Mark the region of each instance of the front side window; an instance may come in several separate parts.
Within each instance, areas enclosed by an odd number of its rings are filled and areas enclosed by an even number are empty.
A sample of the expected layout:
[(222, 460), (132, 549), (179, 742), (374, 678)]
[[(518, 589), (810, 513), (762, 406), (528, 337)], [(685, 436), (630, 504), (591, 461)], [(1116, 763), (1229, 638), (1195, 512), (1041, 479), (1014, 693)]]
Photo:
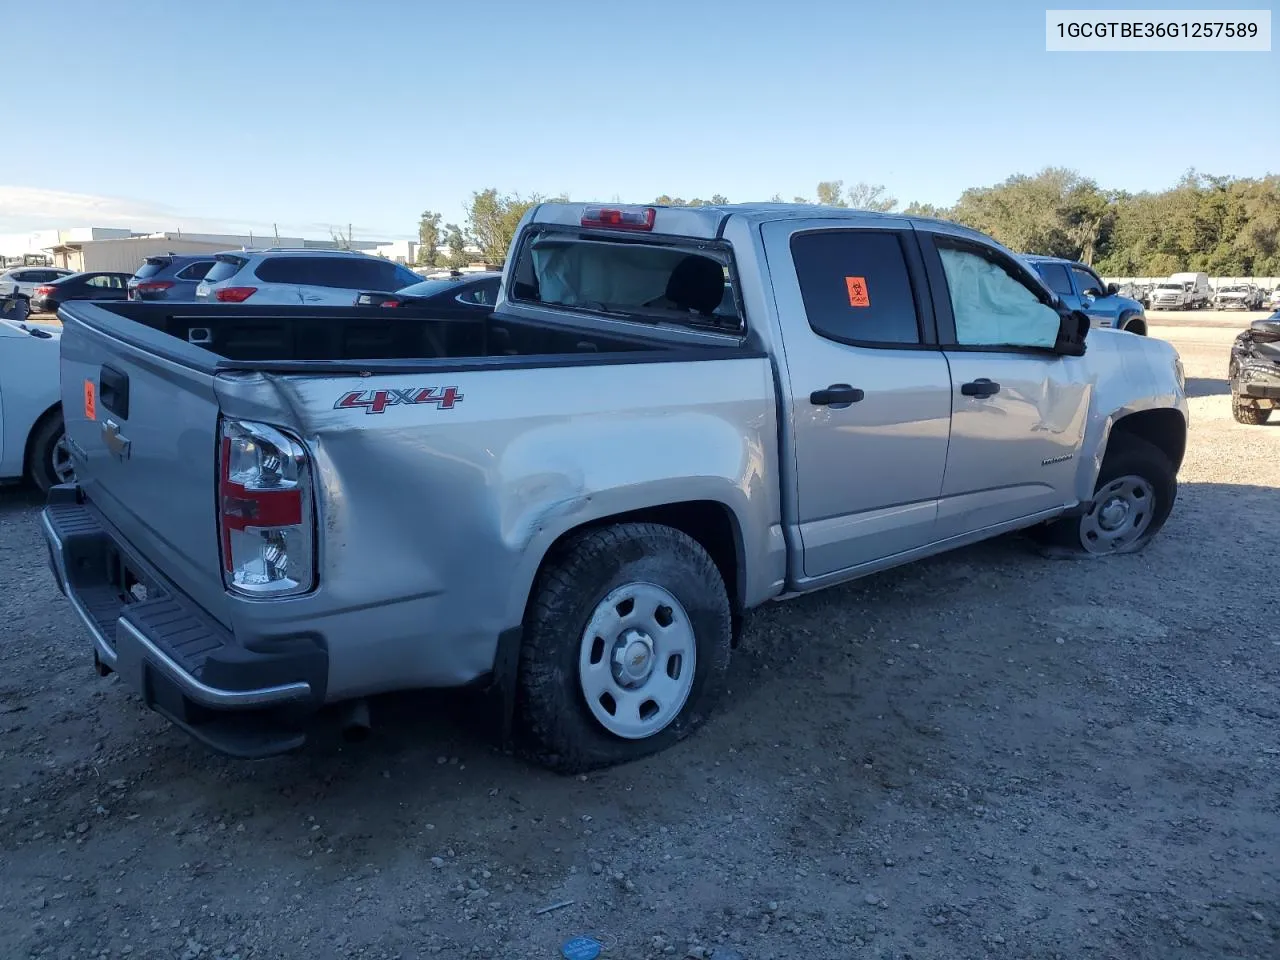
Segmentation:
[(1091, 293), (1095, 296), (1099, 296), (1104, 293), (1105, 287), (1099, 279), (1089, 271), (1080, 267), (1072, 267), (1072, 272), (1076, 282), (1082, 294)]
[(919, 345), (921, 341), (918, 313), (902, 245), (896, 232), (848, 229), (799, 233), (791, 239), (791, 250), (810, 328), (823, 337), (845, 343), (888, 346)]
[(966, 346), (1053, 348), (1057, 342), (1061, 321), (1058, 312), (1041, 301), (1034, 291), (996, 262), (969, 250), (939, 246), (938, 251), (943, 266), (955, 321), (957, 344)]

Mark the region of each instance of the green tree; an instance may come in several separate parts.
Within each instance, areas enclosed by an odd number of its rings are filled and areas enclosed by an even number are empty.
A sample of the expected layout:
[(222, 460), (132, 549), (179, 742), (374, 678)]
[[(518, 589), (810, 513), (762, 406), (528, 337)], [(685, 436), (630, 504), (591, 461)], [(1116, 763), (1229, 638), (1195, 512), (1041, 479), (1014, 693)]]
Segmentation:
[(720, 206), (729, 204), (730, 202), (726, 196), (717, 193), (713, 194), (709, 202), (712, 205)]
[(467, 239), (461, 228), (456, 224), (447, 224), (444, 231), (444, 242), (448, 250), (447, 266), (454, 269), (467, 265), (471, 258), (465, 249), (467, 245)]
[(429, 210), (423, 212), (420, 217), (418, 231), (419, 246), (417, 264), (425, 266), (437, 266), (439, 259), (439, 248), (441, 241), (441, 214)]
[(912, 201), (904, 208), (903, 213), (908, 216), (923, 217), (941, 219), (950, 219), (950, 209), (939, 207), (934, 205), (916, 201)]
[(467, 213), (467, 227), (471, 238), (480, 249), (482, 255), (487, 262), (498, 264), (504, 262), (509, 247), (521, 219), (528, 210), (542, 201), (542, 196), (535, 194), (526, 199), (516, 194), (500, 195), (494, 187), (473, 194)]
[(861, 181), (847, 190), (848, 206), (852, 208), (871, 211), (888, 212), (894, 210), (897, 205), (897, 199), (887, 193), (887, 188), (883, 185), (871, 185)]
[(838, 179), (833, 181), (823, 181), (818, 183), (816, 188), (817, 204), (827, 206), (843, 207), (847, 206), (843, 196), (843, 181)]

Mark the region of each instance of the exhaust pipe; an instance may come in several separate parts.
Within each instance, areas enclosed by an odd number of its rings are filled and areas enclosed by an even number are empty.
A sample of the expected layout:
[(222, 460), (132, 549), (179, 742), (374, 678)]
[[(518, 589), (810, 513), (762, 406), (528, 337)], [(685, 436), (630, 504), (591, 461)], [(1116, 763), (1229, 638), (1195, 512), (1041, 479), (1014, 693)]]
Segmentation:
[(368, 738), (372, 729), (369, 705), (366, 699), (361, 698), (348, 705), (341, 724), (341, 736), (348, 743), (362, 742)]

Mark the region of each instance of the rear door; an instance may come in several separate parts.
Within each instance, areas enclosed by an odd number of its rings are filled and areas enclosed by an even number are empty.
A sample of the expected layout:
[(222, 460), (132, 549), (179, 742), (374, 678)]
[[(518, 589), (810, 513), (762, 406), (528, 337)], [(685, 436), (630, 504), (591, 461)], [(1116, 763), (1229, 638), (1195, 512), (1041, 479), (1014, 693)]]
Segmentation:
[(927, 288), (915, 239), (906, 221), (882, 220), (885, 226), (851, 228), (830, 220), (766, 222), (762, 230), (783, 337), (787, 372), (782, 387), (793, 439), (795, 512), (803, 545), (803, 579), (822, 578), (923, 546), (934, 538), (935, 518), (946, 458), (951, 409), (948, 364), (937, 346)]
[(122, 320), (105, 308), (81, 301), (65, 310), (61, 354), (62, 409), (78, 480), (90, 502), (119, 533), (203, 607), (222, 619), (225, 609), (215, 511), (216, 437), (218, 410), (211, 374), (198, 370), (200, 349), (141, 325)]
[(1053, 350), (1061, 320), (1044, 289), (1023, 267), (998, 249), (972, 239), (920, 231), (921, 244), (933, 294), (939, 333), (951, 375), (951, 434), (938, 514), (938, 532), (941, 539), (964, 535), (1045, 512), (1075, 501), (1074, 483), (1092, 390), (1083, 358), (1061, 356)]

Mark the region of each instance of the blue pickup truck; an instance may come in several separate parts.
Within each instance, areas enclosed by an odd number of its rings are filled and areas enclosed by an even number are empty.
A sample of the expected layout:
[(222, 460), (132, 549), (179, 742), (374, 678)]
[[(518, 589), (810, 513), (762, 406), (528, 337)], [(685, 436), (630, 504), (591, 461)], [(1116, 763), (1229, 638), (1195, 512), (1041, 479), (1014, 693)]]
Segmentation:
[(1144, 308), (1140, 302), (1119, 295), (1116, 285), (1104, 283), (1090, 267), (1078, 262), (1052, 257), (1024, 255), (1023, 259), (1033, 267), (1051, 290), (1060, 296), (1069, 308), (1079, 310), (1089, 316), (1093, 326), (1113, 328), (1145, 336), (1148, 332)]

